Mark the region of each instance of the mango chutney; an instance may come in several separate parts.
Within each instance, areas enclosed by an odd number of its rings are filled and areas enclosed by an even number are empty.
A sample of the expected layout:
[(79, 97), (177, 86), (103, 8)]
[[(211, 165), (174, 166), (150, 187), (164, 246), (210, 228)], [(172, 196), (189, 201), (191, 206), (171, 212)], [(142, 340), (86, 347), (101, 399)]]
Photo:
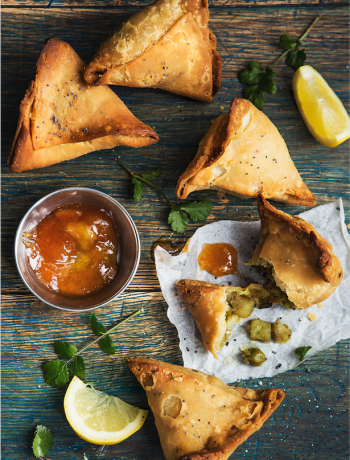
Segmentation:
[(215, 277), (219, 277), (231, 274), (236, 274), (237, 272), (238, 255), (236, 249), (231, 245), (227, 243), (221, 243), (207, 244), (205, 243), (198, 258), (198, 262), (200, 269), (206, 271)]
[(39, 280), (47, 287), (56, 292), (71, 296), (82, 296), (94, 293), (110, 283), (117, 273), (118, 236), (112, 220), (106, 211), (88, 203), (72, 203), (58, 207), (43, 218), (32, 232), (24, 232), (23, 238), (29, 263)]

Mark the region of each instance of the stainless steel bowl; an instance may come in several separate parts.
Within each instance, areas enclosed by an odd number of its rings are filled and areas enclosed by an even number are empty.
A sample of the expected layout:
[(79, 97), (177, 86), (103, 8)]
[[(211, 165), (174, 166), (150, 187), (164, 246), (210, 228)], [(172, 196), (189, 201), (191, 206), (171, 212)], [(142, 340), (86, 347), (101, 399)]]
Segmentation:
[[(23, 218), (18, 227), (15, 239), (15, 257), (17, 268), (23, 281), (30, 291), (40, 300), (56, 308), (71, 311), (82, 311), (91, 310), (107, 304), (118, 297), (126, 288), (133, 278), (137, 270), (140, 258), (140, 239), (135, 225), (131, 217), (121, 204), (106, 194), (91, 188), (75, 187), (62, 189), (47, 195), (30, 208)], [(29, 264), (24, 245), (22, 241), (23, 232), (33, 230), (41, 220), (55, 208), (73, 202), (82, 202), (95, 205), (109, 213), (116, 227), (119, 238), (118, 263), (118, 272), (110, 284), (93, 294), (85, 296), (75, 297), (60, 294), (50, 290), (40, 282)]]

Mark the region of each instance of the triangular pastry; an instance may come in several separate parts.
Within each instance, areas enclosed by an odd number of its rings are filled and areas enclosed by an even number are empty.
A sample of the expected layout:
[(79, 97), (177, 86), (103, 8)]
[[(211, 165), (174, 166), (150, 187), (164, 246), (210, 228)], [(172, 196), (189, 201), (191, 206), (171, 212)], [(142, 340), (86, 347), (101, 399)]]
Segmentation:
[(217, 354), (225, 344), (231, 332), (232, 326), (241, 318), (245, 318), (249, 317), (255, 307), (259, 307), (267, 302), (269, 294), (262, 286), (255, 284), (251, 284), (245, 288), (214, 284), (196, 280), (189, 280), (183, 279), (178, 282), (176, 286), (179, 293), (191, 312), (201, 334), (205, 348), (212, 353), (215, 358), (218, 359)]
[(136, 118), (112, 90), (106, 86), (90, 89), (83, 80), (84, 63), (70, 46), (65, 42), (51, 37), (46, 43), (39, 57), (35, 81), (32, 81), (20, 107), (20, 114), (16, 133), (8, 163), (9, 168), (16, 172), (40, 168), (71, 159), (96, 150), (113, 148), (119, 145), (134, 147), (147, 146), (158, 141), (158, 135), (149, 127)]
[(260, 111), (250, 102), (244, 99), (236, 98), (232, 102), (228, 114), (219, 116), (213, 123), (199, 145), (197, 155), (180, 178), (177, 185), (176, 192), (178, 197), (184, 199), (193, 191), (205, 189), (214, 189), (231, 193), (242, 198), (247, 197), (256, 197), (260, 192), (267, 198), (292, 204), (311, 206), (315, 205), (316, 199), (302, 180), (289, 154), (286, 144), (275, 126), (264, 113)]
[(95, 56), (85, 69), (84, 77), (87, 83), (94, 85), (106, 84), (136, 87), (158, 88), (191, 98), (206, 101), (211, 101), (221, 86), (221, 71), (222, 61), (216, 50), (216, 38), (208, 29), (209, 12), (207, 0), (158, 0), (132, 16), (117, 29), (100, 47)]
[(226, 460), (237, 447), (262, 426), (284, 399), (284, 391), (275, 388), (255, 390), (241, 387), (230, 387), (217, 378), (198, 371), (187, 369), (183, 367), (141, 357), (127, 358), (127, 364), (145, 390), (148, 398), (148, 402), (153, 413), (161, 444), (166, 460)]
[(261, 222), (261, 228), (260, 241), (254, 251), (250, 264), (268, 275), (271, 281), (264, 286), (271, 292), (270, 301), (277, 300), (280, 296), (287, 297), (292, 308), (305, 309), (326, 299), (330, 296), (341, 282), (343, 275), (342, 267), (339, 260), (333, 253), (332, 245), (320, 235), (316, 231), (313, 226), (303, 219), (297, 216), (291, 216), (271, 206), (263, 197), (258, 196), (258, 205)]

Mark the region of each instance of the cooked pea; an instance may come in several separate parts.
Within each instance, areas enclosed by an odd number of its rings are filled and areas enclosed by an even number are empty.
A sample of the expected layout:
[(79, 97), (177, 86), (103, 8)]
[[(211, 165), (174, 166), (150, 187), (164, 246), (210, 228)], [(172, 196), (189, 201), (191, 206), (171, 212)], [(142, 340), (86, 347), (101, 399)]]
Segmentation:
[(247, 364), (251, 364), (256, 367), (260, 366), (266, 361), (266, 357), (265, 355), (260, 349), (256, 348), (252, 348), (248, 350), (246, 350), (243, 354), (244, 360)]
[(248, 329), (250, 330), (250, 336), (251, 340), (255, 340), (253, 341), (259, 340), (265, 343), (269, 343), (271, 339), (271, 323), (259, 319), (256, 319), (252, 320), (250, 325), (248, 325)]
[(272, 336), (274, 339), (276, 343), (285, 343), (291, 338), (292, 334), (292, 330), (287, 325), (280, 322), (280, 318), (278, 318), (272, 325)]

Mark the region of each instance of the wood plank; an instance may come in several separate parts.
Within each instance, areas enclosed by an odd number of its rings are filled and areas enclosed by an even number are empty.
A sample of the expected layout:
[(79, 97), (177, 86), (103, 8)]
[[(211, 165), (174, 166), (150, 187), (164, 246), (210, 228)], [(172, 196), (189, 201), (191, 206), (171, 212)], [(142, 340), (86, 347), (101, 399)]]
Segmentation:
[[(131, 9), (130, 15), (153, 2), (149, 0), (1, 0), (2, 7), (9, 8), (13, 7), (20, 8), (49, 8), (53, 9), (60, 8), (77, 8), (81, 9), (90, 8), (94, 8), (98, 9), (105, 8), (117, 10), (118, 9), (127, 7)], [(238, 7), (254, 7), (259, 6), (263, 7), (268, 6), (282, 6), (286, 7), (293, 6), (301, 7), (318, 6), (322, 8), (328, 5), (342, 5), (346, 6), (348, 4), (343, 0), (210, 0), (209, 5), (210, 11), (214, 8), (219, 8), (232, 9)]]
[[(65, 458), (81, 460), (84, 452), (89, 460), (101, 458), (100, 448), (80, 440), (70, 428), (63, 413), (64, 390), (54, 389), (45, 384), (41, 366), (48, 360), (56, 358), (53, 348), (53, 340), (63, 340), (81, 347), (93, 338), (88, 326), (90, 313), (74, 314), (56, 310), (45, 305), (29, 296), (4, 296), (2, 310), (2, 460), (13, 460), (31, 458), (31, 443), (34, 427), (41, 422), (52, 430), (54, 447), (48, 456), (51, 460), (61, 460)], [(268, 458), (272, 460), (292, 459), (329, 460), (347, 459), (348, 420), (347, 411), (349, 394), (348, 387), (348, 343), (341, 341), (331, 348), (314, 356), (292, 371), (270, 378), (237, 383), (251, 388), (280, 387), (286, 392), (286, 399), (273, 417), (266, 422), (264, 426), (235, 452), (234, 458), (247, 460)], [(166, 317), (165, 303), (158, 292), (125, 295), (119, 300), (96, 311), (97, 318), (108, 327), (141, 306), (145, 309), (143, 314), (131, 320), (112, 335), (117, 351), (115, 356), (107, 356), (100, 351), (97, 344), (83, 354), (87, 368), (88, 381), (97, 388), (118, 396), (131, 404), (147, 409), (147, 400), (143, 390), (124, 363), (127, 356), (144, 355), (181, 365), (181, 358), (176, 331)], [(143, 428), (127, 440), (117, 446), (109, 446), (103, 450), (103, 459), (127, 458), (159, 460), (163, 458), (152, 414), (150, 414)]]

